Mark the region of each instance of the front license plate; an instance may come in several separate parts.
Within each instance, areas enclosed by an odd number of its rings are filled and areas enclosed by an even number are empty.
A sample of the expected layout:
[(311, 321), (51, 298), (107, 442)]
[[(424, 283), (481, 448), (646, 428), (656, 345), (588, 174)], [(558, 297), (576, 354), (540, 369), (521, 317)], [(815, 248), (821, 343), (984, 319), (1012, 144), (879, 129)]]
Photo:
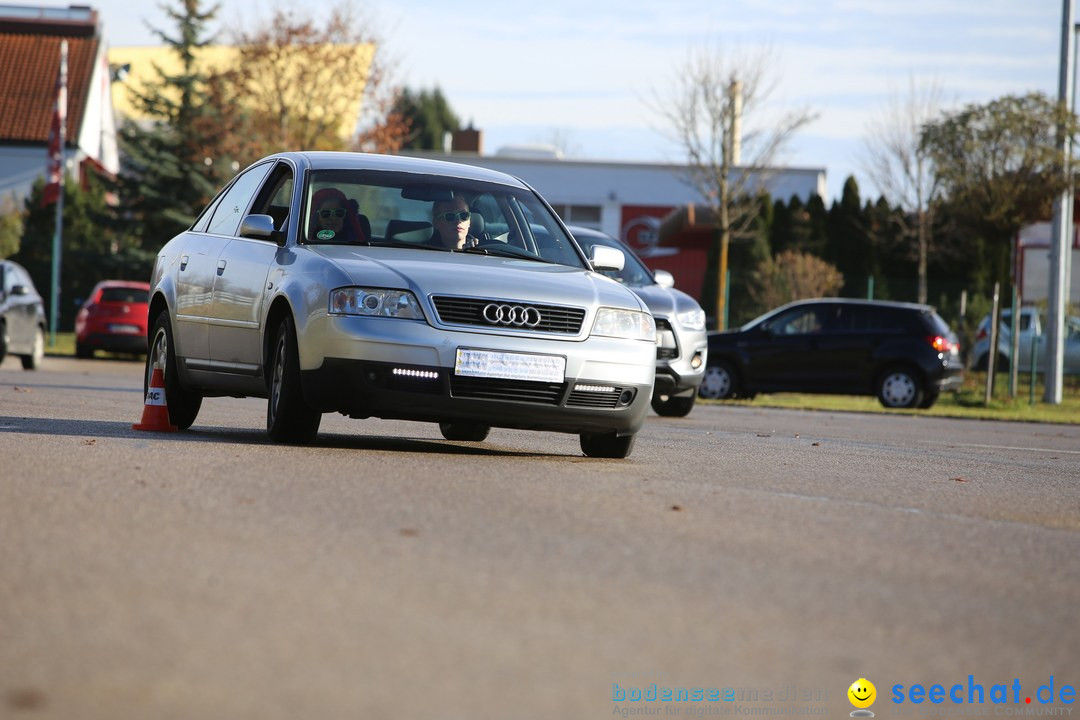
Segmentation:
[(137, 326), (126, 324), (110, 324), (108, 327), (110, 332), (121, 334), (137, 334), (141, 333), (140, 328)]
[(538, 355), (490, 351), (458, 348), (456, 357), (455, 374), (461, 376), (495, 378), (531, 381), (560, 383), (564, 381), (566, 359), (560, 356)]

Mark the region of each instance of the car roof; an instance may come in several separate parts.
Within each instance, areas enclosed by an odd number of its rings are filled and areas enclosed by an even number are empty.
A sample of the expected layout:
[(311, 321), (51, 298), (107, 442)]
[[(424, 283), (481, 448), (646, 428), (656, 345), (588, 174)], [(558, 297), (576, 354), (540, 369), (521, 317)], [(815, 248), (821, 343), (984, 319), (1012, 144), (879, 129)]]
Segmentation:
[(325, 151), (280, 152), (268, 157), (288, 159), (300, 166), (310, 170), (369, 170), (439, 175), (469, 180), (492, 182), (523, 188), (529, 187), (522, 181), (511, 175), (486, 168), (441, 160), (395, 155), (386, 155), (369, 153)]
[(151, 285), (147, 282), (141, 281), (115, 280), (105, 280), (97, 283), (96, 287), (101, 289), (108, 288), (122, 287), (123, 288), (131, 288), (149, 290)]
[(932, 306), (918, 303), (886, 300), (874, 300), (855, 298), (813, 298), (793, 301), (781, 307), (785, 308), (794, 307), (806, 304), (826, 304), (877, 307), (888, 307), (920, 311), (934, 311)]

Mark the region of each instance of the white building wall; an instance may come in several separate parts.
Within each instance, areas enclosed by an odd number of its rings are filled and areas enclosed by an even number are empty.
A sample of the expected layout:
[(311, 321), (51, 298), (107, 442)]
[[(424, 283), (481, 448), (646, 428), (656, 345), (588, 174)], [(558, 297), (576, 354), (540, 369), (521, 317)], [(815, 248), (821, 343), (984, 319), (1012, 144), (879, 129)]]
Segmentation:
[[(616, 237), (620, 236), (623, 206), (675, 206), (702, 202), (701, 196), (689, 181), (686, 166), (666, 164), (544, 158), (522, 158), (468, 154), (418, 153), (411, 154), (484, 167), (519, 177), (533, 187), (552, 205), (585, 205), (601, 207), (601, 229)], [(781, 168), (765, 182), (773, 198), (787, 200), (794, 194), (805, 200), (815, 194), (826, 197), (826, 170), (815, 168)]]

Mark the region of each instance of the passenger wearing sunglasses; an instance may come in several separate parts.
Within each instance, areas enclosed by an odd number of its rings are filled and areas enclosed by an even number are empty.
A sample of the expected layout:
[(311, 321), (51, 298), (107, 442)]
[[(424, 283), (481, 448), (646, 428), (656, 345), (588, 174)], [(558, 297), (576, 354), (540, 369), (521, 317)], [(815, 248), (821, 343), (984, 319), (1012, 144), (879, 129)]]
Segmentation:
[(471, 223), (471, 213), (464, 197), (456, 195), (452, 200), (440, 201), (435, 202), (433, 206), (433, 218), (434, 232), (430, 242), (436, 245), (441, 245), (452, 250), (476, 245), (476, 238), (469, 235)]
[(314, 193), (311, 204), (312, 214), (310, 225), (312, 241), (340, 243), (365, 242), (366, 239), (358, 213), (355, 200), (350, 200), (337, 188), (323, 188)]

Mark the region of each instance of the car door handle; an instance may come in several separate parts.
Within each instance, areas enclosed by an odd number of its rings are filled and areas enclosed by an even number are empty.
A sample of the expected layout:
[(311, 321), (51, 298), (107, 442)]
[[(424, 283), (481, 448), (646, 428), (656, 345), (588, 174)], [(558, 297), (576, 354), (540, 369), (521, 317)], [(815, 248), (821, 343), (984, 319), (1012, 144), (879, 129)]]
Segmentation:
[(226, 267), (227, 262), (224, 260), (219, 260), (217, 266), (217, 273), (219, 276), (223, 274)]
[(186, 270), (187, 265), (189, 261), (189, 256), (183, 255), (180, 262), (180, 271)]

